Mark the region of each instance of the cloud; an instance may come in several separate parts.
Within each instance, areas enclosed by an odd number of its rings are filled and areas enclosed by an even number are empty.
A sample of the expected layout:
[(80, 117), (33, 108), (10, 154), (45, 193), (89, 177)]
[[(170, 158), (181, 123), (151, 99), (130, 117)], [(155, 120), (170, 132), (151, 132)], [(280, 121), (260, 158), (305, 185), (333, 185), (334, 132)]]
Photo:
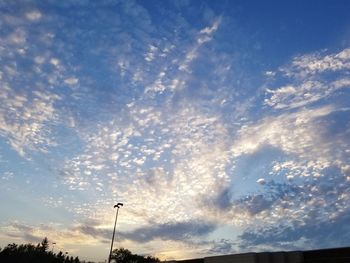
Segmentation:
[(30, 225), (19, 222), (13, 222), (11, 223), (4, 224), (0, 227), (1, 231), (1, 236), (7, 240), (14, 240), (14, 242), (40, 242), (44, 237), (48, 237), (49, 241), (57, 243), (56, 248), (65, 251), (69, 250), (71, 252), (75, 250), (74, 247), (78, 244), (83, 244), (87, 246), (93, 245), (94, 246), (100, 242), (105, 242), (104, 238), (110, 241), (111, 235), (105, 238), (104, 235), (111, 234), (111, 231), (100, 231), (94, 226), (91, 227), (82, 225), (75, 225), (67, 227), (63, 227), (59, 224), (51, 223), (36, 225)]
[[(350, 67), (350, 49), (345, 49), (338, 53), (323, 56), (320, 54), (316, 54), (306, 55), (294, 58), (291, 64), (279, 69), (279, 73), (288, 76), (291, 84), (273, 89), (266, 89), (266, 95), (269, 97), (265, 100), (265, 104), (276, 109), (292, 109), (314, 104), (319, 101), (324, 100), (336, 94), (341, 90), (350, 87), (350, 80), (347, 76), (346, 72)], [(333, 72), (332, 78), (326, 76), (329, 71)]]
[(27, 12), (26, 12), (25, 16), (28, 20), (32, 21), (36, 22), (34, 21), (39, 21), (42, 17), (42, 13), (38, 10), (32, 10)]
[(211, 27), (207, 27), (201, 30), (200, 29), (200, 34), (212, 35), (215, 31), (217, 31), (221, 21), (221, 19), (217, 19), (216, 22), (215, 20)]
[(216, 194), (218, 195), (214, 198), (213, 205), (216, 207), (222, 210), (226, 210), (230, 208), (232, 208), (232, 197), (230, 189), (227, 187), (228, 188), (224, 188)]
[(7, 181), (11, 180), (14, 176), (13, 172), (7, 171), (5, 172), (4, 172), (1, 178), (2, 180), (6, 180)]
[(347, 48), (335, 54), (324, 55), (320, 53), (309, 54), (295, 57), (292, 61), (291, 67), (286, 67), (282, 68), (282, 72), (288, 76), (298, 76), (305, 77), (311, 75), (322, 73), (328, 71), (339, 71), (346, 70), (350, 68), (350, 49)]
[(247, 212), (250, 216), (257, 216), (259, 213), (263, 218), (268, 217), (264, 212), (271, 212), (274, 210), (271, 208), (276, 208), (280, 203), (286, 200), (290, 200), (290, 198), (302, 193), (302, 189), (295, 185), (284, 184), (276, 183), (272, 181), (265, 184), (265, 189), (264, 193), (260, 193), (250, 194), (240, 199), (234, 201), (234, 208), (240, 210), (245, 213)]
[[(225, 150), (226, 130), (220, 121), (214, 116), (207, 116), (193, 107), (181, 108), (176, 112), (168, 111), (166, 107), (159, 109), (152, 107), (147, 107), (141, 103), (129, 107), (130, 114), (125, 114), (125, 119), (121, 116), (100, 126), (97, 130), (82, 135), (86, 143), (85, 151), (66, 162), (63, 179), (70, 189), (84, 191), (94, 194), (98, 200), (104, 191), (110, 191), (113, 195), (113, 199), (121, 199), (128, 200), (128, 206), (133, 207), (126, 212), (139, 224), (149, 220), (161, 224), (170, 220), (176, 215), (182, 214), (183, 220), (197, 219), (205, 216), (205, 209), (201, 207), (201, 199), (205, 193), (212, 193), (207, 196), (215, 195), (214, 189), (220, 189), (227, 178), (224, 173), (226, 156)], [(146, 209), (144, 204), (146, 200), (154, 205)], [(196, 212), (191, 215), (186, 212), (196, 206)], [(104, 215), (102, 207), (93, 207)], [(167, 210), (167, 215), (161, 212)], [(210, 145), (210, 150), (206, 147)], [(158, 196), (162, 196), (161, 201)]]
[[(255, 217), (251, 224), (239, 237), (243, 248), (247, 248), (268, 245), (271, 250), (274, 246), (282, 249), (294, 247), (296, 249), (302, 248), (306, 242), (314, 247), (328, 247), (334, 245), (334, 239), (340, 244), (346, 242), (347, 237), (338, 233), (346, 230), (347, 226), (345, 223), (348, 216), (349, 207), (347, 204), (349, 197), (348, 193), (350, 186), (346, 179), (346, 177), (333, 171), (328, 175), (325, 170), (321, 172), (325, 175), (317, 180), (305, 181), (301, 185), (293, 184), (281, 184), (270, 182), (266, 184), (267, 190), (262, 194), (251, 195), (241, 201), (237, 201), (236, 205), (242, 209), (241, 213), (247, 211)], [(327, 238), (320, 238), (327, 232)], [(334, 237), (339, 235), (339, 239)]]
[[(160, 64), (162, 65), (157, 77), (151, 84), (146, 86), (145, 93), (155, 94), (161, 94), (166, 91), (170, 92), (174, 92), (178, 91), (182, 89), (186, 86), (186, 81), (189, 77), (188, 75), (191, 71), (191, 64), (200, 54), (200, 48), (207, 42), (211, 41), (213, 35), (218, 28), (220, 23), (220, 19), (216, 19), (211, 27), (207, 27), (200, 31), (197, 35), (192, 38), (197, 37), (196, 43), (189, 47), (183, 48), (181, 49), (188, 50), (183, 54), (184, 58), (179, 57), (172, 58), (171, 54), (175, 52), (173, 51), (178, 51), (178, 47), (172, 44), (167, 44), (163, 51), (159, 56), (161, 58), (169, 57), (172, 61), (162, 61)], [(159, 60), (155, 61), (156, 54), (159, 53), (161, 48), (155, 47), (157, 46), (150, 45), (149, 50), (145, 55), (145, 59), (149, 62), (153, 61), (159, 63)], [(177, 65), (177, 70), (174, 70), (171, 64)]]
[(154, 60), (156, 52), (158, 49), (158, 48), (152, 45), (149, 46), (149, 50), (148, 52), (145, 56), (145, 60), (149, 62), (152, 62), (150, 61)]
[(265, 227), (254, 230), (248, 230), (239, 236), (240, 246), (243, 249), (247, 249), (267, 244), (271, 247), (275, 247), (274, 250), (283, 249), (303, 249), (307, 243), (307, 247), (316, 249), (341, 246), (349, 242), (349, 238), (345, 233), (349, 232), (349, 227), (347, 223), (349, 219), (349, 215), (345, 213), (334, 220), (318, 221), (316, 225), (314, 220), (303, 222), (295, 221), (289, 225), (282, 225)]
[[(117, 233), (118, 239), (123, 240), (127, 240), (139, 243), (153, 242), (153, 240), (174, 241), (179, 241), (187, 243), (190, 243), (214, 231), (216, 227), (215, 224), (204, 222), (193, 222), (171, 222), (163, 224), (156, 224), (133, 229), (132, 231), (125, 231), (119, 230)], [(85, 222), (71, 229), (73, 232), (80, 233), (83, 235), (87, 235), (99, 240), (105, 241), (110, 240), (112, 234), (112, 230), (104, 228), (98, 224), (89, 224)]]
[(259, 178), (257, 181), (257, 183), (262, 185), (266, 184), (266, 182), (264, 178)]
[[(0, 107), (0, 134), (12, 149), (25, 156), (50, 159), (50, 164), (36, 162), (28, 174), (46, 169), (53, 162), (50, 172), (59, 174), (44, 202), (47, 206), (61, 209), (81, 221), (46, 229), (42, 226), (12, 225), (6, 231), (17, 238), (36, 239), (47, 233), (70, 246), (74, 244), (98, 244), (110, 241), (114, 214), (113, 205), (117, 200), (125, 203), (118, 220), (122, 227), (118, 233), (124, 244), (135, 246), (145, 242), (150, 247), (161, 243), (165, 251), (174, 244), (181, 250), (193, 245), (193, 253), (231, 253), (238, 244), (234, 238), (242, 230), (241, 240), (246, 247), (256, 245), (260, 249), (270, 241), (274, 230), (281, 234), (276, 243), (291, 242), (285, 237), (290, 233), (299, 242), (318, 237), (307, 232), (298, 236), (296, 231), (317, 231), (302, 226), (311, 222), (341, 221), (342, 215), (349, 212), (349, 119), (345, 99), (341, 106), (336, 99), (347, 92), (350, 82), (347, 71), (349, 62), (348, 49), (333, 54), (317, 53), (296, 57), (287, 65), (264, 73), (268, 83), (264, 85), (266, 100), (260, 97), (253, 74), (245, 72), (246, 66), (241, 67), (250, 52), (237, 47), (247, 41), (233, 38), (227, 51), (223, 36), (231, 29), (213, 14), (209, 14), (212, 24), (205, 22), (200, 30), (194, 29), (181, 12), (166, 10), (169, 20), (157, 25), (147, 9), (133, 1), (114, 3), (103, 2), (96, 4), (90, 3), (91, 13), (84, 2), (62, 2), (54, 4), (63, 10), (62, 15), (44, 13), (34, 8), (4, 16), (0, 20), (8, 28), (1, 33), (2, 57)], [(216, 225), (235, 227), (231, 239), (217, 239)], [(242, 171), (240, 160), (245, 158), (252, 173)], [(255, 153), (270, 156), (261, 161)], [(78, 7), (82, 10), (72, 18), (72, 12)], [(267, 234), (267, 239), (258, 236), (259, 232)], [(4, 181), (13, 175), (4, 173)], [(28, 236), (23, 236), (22, 230), (26, 230)], [(84, 53), (84, 62), (79, 58)]]
[(88, 235), (94, 238), (95, 239), (103, 240), (104, 242), (109, 241), (112, 236), (112, 230), (109, 230), (97, 227), (92, 225), (83, 224), (74, 228), (74, 230), (85, 235)]
[(47, 128), (46, 123), (53, 122), (57, 119), (54, 103), (61, 98), (58, 95), (43, 91), (40, 93), (36, 91), (28, 94), (24, 92), (22, 94), (17, 92), (8, 85), (4, 84), (5, 86), (0, 96), (1, 103), (0, 108), (0, 121), (2, 124), (0, 127), (0, 135), (5, 136), (8, 140), (10, 144), (20, 155), (24, 156), (27, 150), (47, 151), (48, 146), (56, 145), (55, 143), (49, 136), (50, 130)]
[(236, 249), (237, 243), (231, 240), (227, 239), (219, 239), (221, 240), (214, 241), (212, 246), (208, 251), (209, 254), (217, 255), (221, 255), (238, 253)]
[(276, 109), (289, 109), (296, 108), (308, 105), (326, 98), (330, 96), (338, 90), (350, 87), (350, 78), (343, 78), (332, 82), (324, 82), (307, 80), (298, 86), (284, 86), (279, 88), (275, 90), (271, 90), (267, 89), (267, 93), (271, 94), (270, 98), (265, 100), (266, 105), (270, 106)]
[[(264, 103), (275, 110), (274, 117), (266, 117), (253, 124), (248, 124), (239, 129), (237, 140), (232, 147), (233, 155), (239, 157), (243, 155), (252, 155), (266, 145), (270, 145), (281, 150), (285, 156), (278, 161), (273, 161), (272, 169), (269, 174), (275, 180), (287, 180), (287, 184), (281, 188), (267, 178), (261, 178), (265, 183), (263, 193), (250, 194), (246, 197), (235, 201), (235, 208), (248, 216), (247, 228), (240, 237), (242, 244), (242, 249), (257, 247), (261, 249), (273, 249), (277, 246), (281, 249), (291, 248), (300, 249), (307, 243), (317, 247), (321, 245), (312, 242), (321, 239), (322, 228), (315, 227), (314, 221), (319, 223), (329, 230), (329, 235), (334, 237), (338, 231), (335, 222), (339, 220), (341, 231), (346, 231), (340, 222), (348, 210), (348, 206), (344, 203), (348, 196), (346, 192), (349, 186), (343, 169), (348, 157), (346, 151), (348, 144), (344, 136), (349, 133), (347, 127), (348, 119), (343, 113), (349, 110), (336, 103), (329, 104), (329, 98), (340, 94), (340, 90), (348, 88), (350, 83), (346, 75), (348, 52), (346, 48), (337, 54), (322, 56), (318, 54), (308, 55), (295, 58), (291, 64), (282, 68), (274, 76), (274, 80), (282, 81), (280, 73), (288, 77), (284, 82), (290, 82), (276, 89), (267, 89), (268, 98)], [(325, 247), (334, 245), (328, 240), (321, 244)], [(342, 237), (339, 244), (347, 241)], [(262, 223), (263, 227), (255, 227)]]
[(27, 34), (23, 29), (19, 28), (17, 28), (14, 32), (8, 35), (7, 39), (6, 39), (8, 43), (18, 45), (24, 45), (26, 43), (27, 39)]
[(78, 79), (74, 77), (71, 77), (66, 79), (65, 78), (64, 82), (69, 85), (74, 85), (78, 83), (80, 81)]
[[(149, 239), (177, 240), (183, 234), (175, 235), (170, 221), (177, 217), (175, 224), (198, 221), (207, 219), (229, 225), (235, 225), (241, 229), (266, 222), (266, 228), (278, 222), (289, 223), (298, 218), (304, 222), (308, 217), (307, 210), (317, 203), (319, 207), (313, 212), (319, 215), (326, 205), (320, 201), (321, 192), (317, 190), (321, 183), (321, 177), (331, 181), (326, 169), (337, 169), (344, 166), (345, 162), (341, 153), (346, 149), (343, 135), (329, 139), (327, 134), (334, 124), (331, 117), (346, 111), (334, 105), (327, 105), (308, 107), (312, 102), (308, 101), (302, 106), (291, 107), (299, 103), (298, 95), (289, 101), (279, 93), (278, 97), (289, 106), (285, 108), (271, 104), (258, 120), (249, 120), (247, 113), (253, 102), (242, 110), (239, 124), (231, 125), (220, 110), (222, 102), (214, 95), (212, 99), (202, 83), (193, 82), (186, 72), (180, 72), (166, 67), (161, 62), (161, 45), (157, 45), (148, 62), (158, 68), (147, 75), (139, 67), (133, 70), (126, 65), (124, 79), (129, 79), (130, 83), (141, 81), (149, 84), (144, 92), (140, 92), (139, 96), (120, 106), (121, 110), (110, 115), (93, 128), (80, 134), (85, 146), (81, 152), (66, 162), (64, 170), (65, 175), (63, 179), (70, 189), (82, 191), (98, 200), (93, 204), (75, 206), (81, 215), (86, 216), (95, 210), (95, 216), (105, 223), (109, 222), (105, 212), (114, 200), (128, 200), (124, 216), (132, 219), (123, 233), (124, 241), (145, 242)], [(263, 151), (267, 145), (278, 151), (282, 155), (263, 168), (272, 170), (265, 173), (272, 178), (267, 178), (257, 175), (259, 186), (244, 197), (235, 195), (230, 188), (242, 174), (235, 174), (239, 158)], [(302, 87), (292, 84), (278, 91), (282, 94), (296, 93), (297, 88), (301, 89), (303, 94), (307, 88), (322, 97), (323, 87), (346, 88), (347, 82), (345, 77), (327, 82), (323, 80), (318, 89), (317, 80)], [(80, 230), (93, 236), (108, 237), (103, 228), (87, 227)], [(192, 95), (189, 87), (195, 84), (202, 90)], [(273, 179), (287, 183), (282, 186), (276, 183), (273, 188)], [(311, 186), (307, 181), (309, 177), (318, 182)], [(196, 53), (188, 53), (190, 61), (194, 61)], [(172, 236), (163, 236), (163, 229), (169, 230)], [(180, 89), (170, 86), (174, 81), (181, 85)], [(337, 159), (334, 159), (334, 145), (337, 145)], [(229, 249), (230, 245), (223, 242), (222, 249)], [(307, 198), (310, 191), (315, 194), (315, 198)], [(215, 111), (208, 111), (208, 105), (214, 106)], [(144, 207), (145, 200), (153, 205), (149, 207)], [(178, 60), (174, 65), (180, 65), (186, 60)], [(105, 198), (103, 192), (109, 192), (111, 197)], [(343, 191), (337, 196), (346, 198)], [(227, 97), (226, 103), (232, 103), (231, 98)], [(273, 107), (275, 111), (272, 115), (269, 107)], [(153, 223), (155, 227), (148, 227), (149, 222)], [(214, 206), (207, 209), (209, 203)], [(335, 201), (330, 199), (328, 204)]]
[(216, 226), (214, 224), (210, 223), (196, 221), (194, 222), (182, 222), (176, 223), (158, 224), (154, 226), (148, 226), (136, 229), (131, 232), (119, 234), (124, 238), (130, 239), (137, 242), (142, 243), (150, 241), (158, 238), (164, 240), (176, 240), (185, 242), (189, 242), (194, 238), (198, 238), (206, 235), (215, 230)]
[(294, 113), (285, 113), (275, 117), (267, 117), (251, 125), (242, 126), (237, 133), (237, 138), (232, 146), (232, 152), (234, 156), (239, 156), (243, 154), (252, 154), (264, 145), (270, 145), (290, 154), (297, 154), (300, 156), (311, 156), (310, 150), (317, 155), (320, 149), (326, 145), (318, 143), (323, 140), (322, 139), (319, 132), (321, 128), (317, 124), (317, 120), (325, 117), (334, 112), (333, 106), (325, 106), (317, 109), (304, 109)]
[[(28, 21), (35, 22), (42, 19), (43, 15), (38, 9), (28, 9), (23, 15), (21, 10), (13, 6), (8, 8), (5, 15), (0, 18), (1, 23), (7, 26), (1, 37), (1, 46), (4, 48), (0, 50), (2, 68), (0, 72), (1, 83), (0, 108), (0, 134), (19, 155), (29, 158), (30, 152), (43, 152), (47, 153), (49, 149), (57, 145), (57, 135), (55, 127), (59, 126), (64, 127), (65, 115), (69, 115), (69, 109), (64, 113), (58, 108), (59, 103), (63, 109), (64, 102), (63, 98), (71, 93), (62, 87), (65, 80), (69, 80), (70, 85), (77, 80), (68, 77), (68, 71), (73, 71), (71, 66), (65, 63), (67, 52), (60, 50), (60, 40), (52, 41), (54, 34), (48, 24), (38, 24), (34, 28)], [(16, 20), (7, 21), (12, 16), (16, 16)]]
[(211, 27), (207, 27), (203, 29), (199, 32), (197, 40), (197, 44), (191, 49), (187, 52), (185, 59), (179, 66), (179, 70), (181, 71), (190, 72), (189, 67), (190, 63), (198, 56), (198, 53), (200, 48), (203, 44), (212, 40), (212, 36), (214, 32), (218, 29), (220, 23), (220, 19), (219, 19), (215, 21)]

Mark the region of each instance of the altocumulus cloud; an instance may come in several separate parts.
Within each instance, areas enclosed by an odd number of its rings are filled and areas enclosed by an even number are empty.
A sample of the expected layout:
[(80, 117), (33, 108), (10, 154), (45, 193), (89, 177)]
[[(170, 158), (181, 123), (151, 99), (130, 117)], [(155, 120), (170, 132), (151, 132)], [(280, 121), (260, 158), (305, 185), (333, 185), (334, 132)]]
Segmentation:
[[(2, 4), (0, 39), (1, 69), (0, 118), (1, 154), (1, 172), (4, 184), (0, 185), (5, 195), (11, 196), (11, 189), (21, 189), (21, 201), (34, 194), (38, 211), (64, 211), (62, 218), (66, 224), (56, 224), (47, 219), (48, 229), (38, 224), (4, 223), (1, 227), (3, 240), (10, 237), (32, 241), (48, 233), (60, 243), (72, 247), (75, 243), (93, 245), (109, 242), (113, 223), (113, 205), (117, 200), (125, 203), (118, 220), (118, 234), (121, 245), (146, 246), (166, 250), (168, 245), (178, 251), (193, 243), (193, 256), (202, 253), (229, 253), (241, 248), (247, 250), (303, 247), (307, 244), (316, 245), (323, 229), (328, 233), (318, 245), (346, 244), (350, 209), (349, 122), (349, 49), (315, 52), (290, 58), (288, 63), (257, 72), (251, 66), (259, 49), (258, 41), (241, 33), (238, 21), (214, 11), (205, 3), (199, 8), (189, 8), (193, 2), (170, 3), (161, 1), (154, 6), (135, 1), (63, 1), (54, 3), (29, 2), (21, 8), (17, 8), (18, 1)], [(10, 166), (6, 153), (12, 151), (19, 159)], [(241, 168), (243, 159), (248, 160), (245, 169)], [(47, 193), (40, 192), (45, 182)], [(192, 23), (193, 17), (200, 18), (196, 24)], [(258, 82), (253, 76), (264, 76)], [(38, 184), (29, 183), (29, 177)]]

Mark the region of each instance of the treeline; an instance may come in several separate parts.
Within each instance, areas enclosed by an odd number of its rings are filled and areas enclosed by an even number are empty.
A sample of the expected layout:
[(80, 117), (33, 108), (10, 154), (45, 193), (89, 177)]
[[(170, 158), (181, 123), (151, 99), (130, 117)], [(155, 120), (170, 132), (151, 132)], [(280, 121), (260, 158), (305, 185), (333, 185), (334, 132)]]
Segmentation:
[(81, 262), (78, 257), (73, 258), (72, 256), (70, 257), (61, 251), (56, 254), (49, 250), (49, 243), (47, 238), (44, 238), (42, 242), (36, 245), (30, 244), (24, 244), (18, 245), (14, 243), (8, 245), (2, 249), (0, 247), (0, 262), (3, 263), (42, 263), (79, 263)]
[(111, 261), (113, 261), (113, 260), (118, 263), (157, 263), (161, 261), (158, 258), (150, 256), (143, 256), (135, 254), (134, 254), (130, 251), (128, 249), (122, 248), (117, 249), (113, 250), (111, 257)]
[[(14, 243), (8, 245), (2, 249), (0, 247), (0, 262), (3, 263), (81, 263), (85, 263), (85, 261), (80, 261), (78, 257), (73, 258), (73, 257), (67, 255), (61, 251), (56, 254), (49, 250), (49, 243), (47, 238), (44, 238), (42, 242), (36, 245), (30, 244), (24, 244), (18, 245)], [(127, 249), (123, 248), (113, 250), (111, 257), (111, 262), (124, 263), (159, 263), (160, 261), (158, 258), (150, 256), (144, 256), (138, 255), (133, 253)]]

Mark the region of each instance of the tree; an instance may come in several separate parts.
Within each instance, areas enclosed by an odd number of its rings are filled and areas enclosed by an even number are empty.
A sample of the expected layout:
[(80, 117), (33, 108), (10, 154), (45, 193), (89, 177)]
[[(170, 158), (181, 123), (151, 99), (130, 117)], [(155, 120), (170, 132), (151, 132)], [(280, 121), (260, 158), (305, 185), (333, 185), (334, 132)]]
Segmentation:
[(132, 262), (132, 258), (133, 254), (128, 249), (120, 248), (119, 249), (115, 249), (112, 253), (112, 257), (110, 257), (116, 261), (116, 262), (121, 263), (127, 263)]
[(43, 251), (47, 251), (49, 247), (49, 242), (46, 236), (42, 241), (40, 245), (41, 245), (42, 252)]
[(135, 254), (133, 254), (130, 250), (123, 248), (118, 248), (120, 249), (115, 249), (112, 253), (111, 259), (115, 260), (118, 263), (150, 263), (159, 262), (159, 259), (154, 257), (148, 256), (147, 257)]
[(73, 257), (65, 257), (61, 251), (57, 254), (48, 251), (49, 244), (47, 238), (44, 238), (42, 242), (36, 245), (30, 244), (24, 244), (18, 245), (14, 243), (8, 245), (0, 251), (0, 262), (9, 263), (16, 263), (20, 262), (27, 263), (66, 263), (64, 262), (71, 263), (80, 263), (78, 256), (74, 260)]

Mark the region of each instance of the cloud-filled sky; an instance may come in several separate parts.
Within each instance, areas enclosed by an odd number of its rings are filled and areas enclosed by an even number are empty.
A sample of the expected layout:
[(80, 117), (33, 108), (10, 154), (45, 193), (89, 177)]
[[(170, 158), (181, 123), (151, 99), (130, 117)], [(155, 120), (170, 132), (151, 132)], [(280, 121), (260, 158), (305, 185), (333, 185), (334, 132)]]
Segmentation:
[(24, 1), (0, 1), (0, 246), (4, 248), (8, 243), (37, 242), (46, 236), (59, 249), (89, 260), (105, 260), (108, 255), (115, 214), (113, 205), (118, 202), (125, 203), (119, 212), (115, 247), (123, 246), (138, 254), (151, 254), (164, 259), (180, 259), (252, 251), (310, 249), (350, 245), (350, 69), (350, 3), (346, 1), (184, 1), (87, 1)]

